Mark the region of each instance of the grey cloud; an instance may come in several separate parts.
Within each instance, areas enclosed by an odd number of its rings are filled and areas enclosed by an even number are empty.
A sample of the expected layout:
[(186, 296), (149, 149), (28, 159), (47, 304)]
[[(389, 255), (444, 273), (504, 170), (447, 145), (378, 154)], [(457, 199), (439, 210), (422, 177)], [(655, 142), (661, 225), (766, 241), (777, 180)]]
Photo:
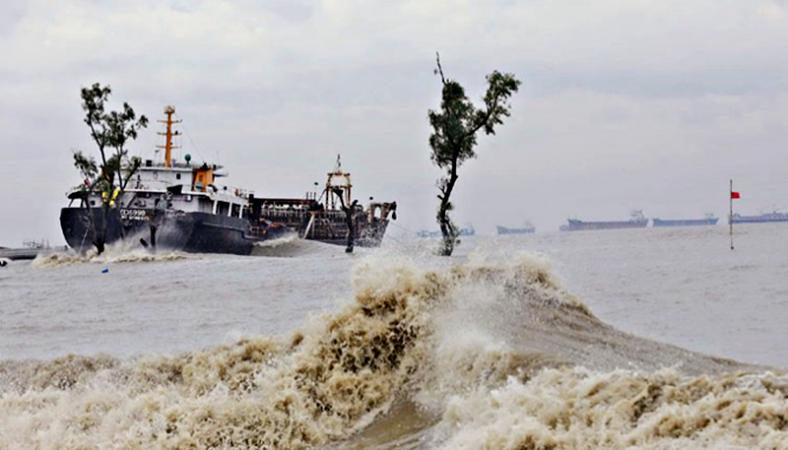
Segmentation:
[[(93, 149), (81, 120), (78, 89), (95, 81), (113, 85), (115, 101), (129, 101), (135, 109), (157, 120), (164, 104), (174, 103), (202, 159), (219, 159), (233, 175), (230, 182), (277, 195), (299, 195), (330, 168), (337, 152), (341, 152), (362, 197), (396, 198), (401, 206), (400, 225), (410, 229), (433, 228), (437, 171), (429, 161), (427, 109), (438, 107), (440, 84), (433, 74), (434, 52), (439, 50), (449, 75), (464, 84), (473, 100), (483, 95), (484, 75), (494, 69), (515, 72), (525, 83), (513, 102), (513, 114), (495, 137), (480, 139), (479, 157), (462, 168), (456, 203), (458, 223), (473, 223), (480, 232), (491, 231), (496, 222), (534, 221), (540, 230), (553, 229), (569, 215), (597, 218), (625, 217), (630, 208), (644, 208), (647, 214), (696, 216), (708, 211), (721, 215), (717, 186), (732, 176), (749, 188), (748, 199), (740, 206), (755, 209), (784, 201), (778, 193), (788, 189), (781, 170), (788, 162), (784, 147), (788, 98), (788, 18), (781, 9), (762, 20), (749, 0), (639, 3), (611, 0), (571, 4), (545, 1), (447, 4), (443, 2), (226, 2), (222, 1), (123, 4), (104, 2), (90, 15), (80, 1), (70, 5), (78, 14), (61, 15), (62, 5), (15, 2), (18, 14), (0, 18), (13, 24), (23, 19), (30, 28), (10, 27), (0, 38), (0, 49), (13, 63), (0, 64), (0, 156), (4, 161), (2, 178), (19, 188), (0, 190), (0, 207), (14, 217), (26, 217), (30, 203), (40, 204), (36, 223), (14, 223), (0, 238), (11, 246), (27, 236), (58, 239), (57, 216), (64, 190), (75, 181), (69, 148)], [(132, 147), (150, 156), (158, 138), (155, 122)], [(197, 153), (185, 138), (184, 151)], [(30, 167), (45, 168), (44, 178)]]
[(12, 34), (16, 26), (25, 15), (28, 8), (28, 2), (25, 0), (7, 0), (3, 2), (2, 8), (3, 10), (0, 16), (0, 38)]

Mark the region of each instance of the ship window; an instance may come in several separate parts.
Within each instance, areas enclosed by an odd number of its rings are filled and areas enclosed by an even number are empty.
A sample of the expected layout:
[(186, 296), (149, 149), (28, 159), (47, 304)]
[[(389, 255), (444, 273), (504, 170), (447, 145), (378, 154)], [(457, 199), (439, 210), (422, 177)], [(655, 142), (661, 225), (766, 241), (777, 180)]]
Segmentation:
[(217, 205), (217, 215), (227, 215), (229, 210), (229, 203), (220, 201)]
[(95, 200), (91, 200), (90, 203), (91, 206), (95, 206), (96, 203)]
[(176, 174), (176, 179), (180, 180), (181, 178), (181, 174), (177, 173), (179, 174)]

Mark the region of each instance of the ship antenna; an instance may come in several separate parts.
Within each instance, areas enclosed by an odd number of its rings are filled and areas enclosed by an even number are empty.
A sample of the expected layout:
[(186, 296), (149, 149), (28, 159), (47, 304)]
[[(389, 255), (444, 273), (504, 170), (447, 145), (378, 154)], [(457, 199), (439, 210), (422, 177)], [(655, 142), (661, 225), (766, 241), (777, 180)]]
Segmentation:
[(733, 252), (734, 249), (733, 232), (733, 212), (732, 208), (733, 202), (732, 203), (733, 197), (733, 181), (734, 180), (730, 179), (729, 190), (729, 203), (730, 207), (729, 214), (729, 222), (730, 244), (730, 248)]
[(173, 120), (172, 116), (175, 112), (175, 108), (169, 105), (165, 107), (164, 112), (167, 116), (167, 120), (159, 120), (160, 123), (166, 123), (166, 132), (157, 134), (165, 136), (165, 146), (158, 146), (156, 147), (165, 149), (165, 166), (169, 168), (172, 166), (171, 152), (173, 148), (181, 148), (172, 145), (172, 137), (182, 134), (178, 131), (172, 131), (172, 125), (175, 124), (180, 123), (180, 120)]

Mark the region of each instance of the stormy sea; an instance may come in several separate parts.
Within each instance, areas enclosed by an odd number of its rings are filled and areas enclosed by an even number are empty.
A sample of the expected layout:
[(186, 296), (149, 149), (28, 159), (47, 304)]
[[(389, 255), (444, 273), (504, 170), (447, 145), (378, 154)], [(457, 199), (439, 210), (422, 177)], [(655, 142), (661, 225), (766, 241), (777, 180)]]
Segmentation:
[(379, 249), (360, 249), (348, 256), (343, 248), (289, 238), (260, 245), (252, 257), (147, 252), (116, 247), (101, 256), (47, 255), (0, 269), (0, 449), (492, 449), (788, 449), (788, 263), (788, 225), (739, 226), (734, 251), (730, 251), (726, 227), (624, 230), (466, 237), (451, 258), (434, 257), (435, 240), (391, 235)]

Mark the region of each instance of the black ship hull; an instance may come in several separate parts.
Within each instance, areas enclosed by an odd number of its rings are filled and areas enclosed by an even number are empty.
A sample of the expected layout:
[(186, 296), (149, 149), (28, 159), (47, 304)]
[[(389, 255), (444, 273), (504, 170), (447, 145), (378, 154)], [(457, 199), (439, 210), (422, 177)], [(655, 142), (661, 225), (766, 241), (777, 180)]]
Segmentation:
[[(134, 246), (154, 246), (158, 249), (196, 253), (224, 253), (240, 255), (250, 255), (256, 243), (281, 237), (294, 232), (304, 239), (309, 221), (309, 213), (304, 213), (295, 226), (282, 226), (263, 228), (251, 225), (249, 219), (230, 216), (197, 212), (161, 211), (138, 209), (111, 209), (107, 217), (105, 243), (110, 245), (122, 240)], [(97, 208), (66, 207), (61, 210), (61, 228), (69, 246), (80, 253), (91, 249), (97, 240), (93, 230), (101, 230), (105, 220), (103, 209)], [(347, 228), (339, 217), (333, 217), (313, 226), (306, 239), (337, 245), (347, 245)], [(356, 219), (357, 230), (353, 245), (361, 247), (378, 247), (386, 233), (388, 220), (362, 220), (363, 216)], [(151, 228), (151, 217), (155, 217), (155, 234)], [(92, 214), (93, 228), (89, 215)]]
[[(187, 213), (174, 211), (163, 212), (153, 232), (151, 228), (151, 222), (146, 217), (153, 217), (153, 211), (139, 210), (123, 210), (141, 213), (137, 214), (120, 213), (116, 208), (108, 213), (105, 243), (110, 244), (123, 240), (134, 245), (154, 245), (158, 249), (199, 253), (225, 253), (249, 256), (255, 243), (279, 236), (284, 233), (274, 233), (277, 235), (250, 236), (248, 221), (242, 218), (196, 212)], [(104, 212), (99, 208), (86, 209), (77, 207), (62, 208), (60, 220), (62, 231), (69, 246), (80, 252), (86, 251), (94, 245), (96, 238), (91, 228), (88, 214), (92, 214), (95, 230), (101, 230), (104, 223)]]

